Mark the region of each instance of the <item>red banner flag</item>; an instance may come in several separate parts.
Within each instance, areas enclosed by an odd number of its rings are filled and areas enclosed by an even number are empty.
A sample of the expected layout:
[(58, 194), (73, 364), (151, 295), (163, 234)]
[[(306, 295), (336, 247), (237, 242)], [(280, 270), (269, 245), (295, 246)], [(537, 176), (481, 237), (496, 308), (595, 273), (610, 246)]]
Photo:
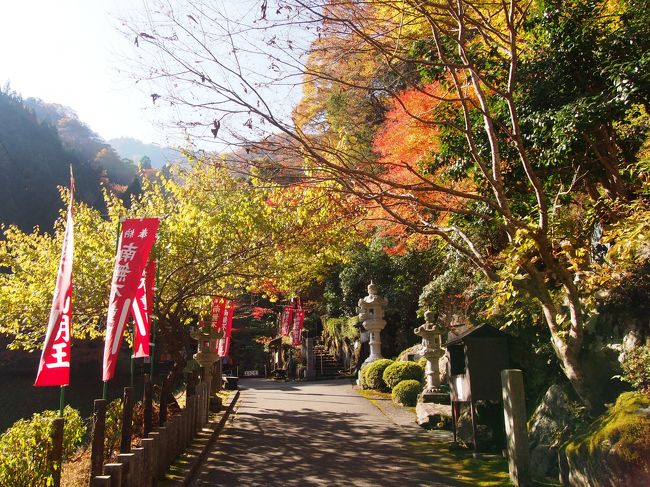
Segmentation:
[(293, 305), (284, 306), (281, 318), (282, 330), (282, 336), (289, 336), (291, 325), (293, 321)]
[(297, 309), (295, 313), (293, 324), (293, 345), (298, 346), (302, 344), (302, 337), (301, 337), (304, 321), (304, 317), (305, 311), (301, 309)]
[(68, 210), (61, 257), (55, 287), (44, 345), (34, 386), (62, 386), (69, 385), (71, 325), (72, 311), (72, 275), (73, 253), (73, 204), (74, 182), (71, 170), (70, 199)]
[(135, 333), (133, 349), (135, 358), (149, 357), (150, 353), (150, 336), (151, 314), (153, 303), (155, 280), (156, 261), (150, 260), (147, 265), (143, 274), (140, 279), (135, 298), (131, 309), (135, 324), (134, 329)]
[(220, 332), (223, 328), (223, 319), (226, 307), (227, 299), (222, 297), (214, 296), (211, 305), (211, 326), (214, 332)]
[(145, 219), (128, 219), (123, 222), (116, 255), (110, 294), (107, 318), (107, 327), (103, 360), (103, 380), (107, 381), (113, 378), (124, 329), (131, 306), (136, 296), (136, 292), (151, 249), (154, 243), (159, 223), (158, 218), (147, 218)]
[(218, 343), (217, 352), (220, 357), (224, 357), (228, 356), (231, 338), (232, 328), (232, 323), (234, 312), (235, 305), (233, 301), (228, 301), (227, 305), (226, 305), (222, 320), (222, 329), (224, 332), (224, 337), (219, 340)]

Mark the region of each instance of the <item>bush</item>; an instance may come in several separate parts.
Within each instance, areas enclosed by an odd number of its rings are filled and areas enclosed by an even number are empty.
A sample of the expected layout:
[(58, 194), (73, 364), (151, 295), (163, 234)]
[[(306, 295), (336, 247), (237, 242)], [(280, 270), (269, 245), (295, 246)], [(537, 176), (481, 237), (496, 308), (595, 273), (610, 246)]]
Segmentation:
[(646, 392), (650, 392), (650, 347), (642, 346), (627, 352), (621, 365), (623, 370), (623, 374), (621, 374), (621, 378), (632, 385), (635, 389)]
[(393, 388), (392, 395), (393, 401), (404, 406), (415, 406), (417, 402), (417, 398), (424, 388), (419, 380), (406, 380), (399, 383)]
[(415, 362), (409, 361), (401, 361), (397, 362), (394, 362), (385, 369), (382, 376), (383, 380), (388, 388), (392, 389), (399, 383), (405, 380), (414, 380), (421, 381), (423, 377), (424, 371), (422, 367)]
[(379, 359), (364, 367), (364, 372), (365, 376), (364, 381), (367, 387), (366, 388), (380, 390), (386, 390), (387, 387), (383, 379), (384, 370), (394, 362), (389, 359)]
[[(0, 485), (4, 486), (25, 487), (50, 484), (51, 480), (51, 473), (48, 468), (47, 456), (51, 448), (51, 428), (52, 422), (58, 415), (58, 411), (45, 411), (41, 413), (35, 413), (31, 419), (22, 419), (16, 422), (0, 436)], [(78, 411), (67, 405), (64, 410), (64, 418), (63, 461), (69, 459), (75, 452), (82, 441), (86, 432), (86, 427)]]

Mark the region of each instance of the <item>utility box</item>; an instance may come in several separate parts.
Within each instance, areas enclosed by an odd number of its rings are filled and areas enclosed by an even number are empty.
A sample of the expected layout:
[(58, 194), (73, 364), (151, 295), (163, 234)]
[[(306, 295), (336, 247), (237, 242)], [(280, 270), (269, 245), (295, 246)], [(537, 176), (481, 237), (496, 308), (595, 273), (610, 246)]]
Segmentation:
[(474, 446), (477, 451), (475, 413), (475, 401), (480, 400), (500, 401), (502, 396), (501, 377), (501, 371), (509, 367), (508, 335), (490, 325), (482, 325), (466, 331), (448, 341), (446, 345), (448, 358), (447, 369), (452, 407), (452, 417), (454, 432), (454, 441), (456, 441), (456, 427), (458, 412), (458, 403), (469, 403), (472, 420), (474, 442)]

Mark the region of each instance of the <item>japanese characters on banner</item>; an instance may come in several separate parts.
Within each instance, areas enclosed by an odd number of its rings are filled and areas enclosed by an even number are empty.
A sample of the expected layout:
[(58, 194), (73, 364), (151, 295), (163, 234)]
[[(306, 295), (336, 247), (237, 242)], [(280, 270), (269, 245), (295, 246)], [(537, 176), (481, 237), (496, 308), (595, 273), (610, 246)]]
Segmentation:
[(293, 346), (298, 346), (302, 344), (302, 335), (301, 337), (304, 322), (304, 318), (305, 312), (303, 309), (296, 309), (293, 322)]
[(72, 275), (73, 253), (73, 204), (74, 182), (71, 172), (70, 199), (67, 215), (62, 251), (45, 339), (34, 386), (62, 386), (69, 385), (71, 324), (72, 312)]
[(135, 299), (132, 304), (132, 313), (135, 325), (134, 328), (135, 333), (133, 350), (134, 348), (134, 358), (149, 357), (150, 353), (150, 340), (151, 312), (153, 307), (153, 303), (155, 280), (155, 274), (156, 264), (155, 260), (149, 260), (141, 277), (136, 292)]
[(103, 360), (103, 380), (107, 381), (113, 378), (120, 346), (128, 316), (137, 292), (152, 247), (154, 243), (159, 223), (158, 218), (146, 218), (144, 219), (128, 219), (123, 222), (118, 244), (109, 300), (106, 335)]
[(281, 317), (282, 336), (289, 336), (290, 331), (293, 320), (293, 312), (294, 310), (293, 305), (288, 305), (284, 306)]
[(226, 307), (228, 301), (225, 297), (214, 296), (211, 305), (211, 326), (213, 331), (217, 333), (223, 329), (223, 318), (225, 313)]
[(224, 308), (224, 312), (222, 316), (221, 329), (224, 333), (223, 338), (219, 339), (217, 343), (217, 354), (221, 357), (228, 357), (231, 338), (232, 328), (232, 323), (235, 307), (234, 302), (229, 300)]

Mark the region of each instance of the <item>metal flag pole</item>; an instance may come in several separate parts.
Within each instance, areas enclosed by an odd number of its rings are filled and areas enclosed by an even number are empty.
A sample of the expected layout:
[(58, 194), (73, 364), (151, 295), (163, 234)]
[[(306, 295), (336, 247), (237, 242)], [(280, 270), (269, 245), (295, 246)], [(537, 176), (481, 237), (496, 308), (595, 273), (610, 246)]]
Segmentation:
[(157, 323), (158, 323), (159, 303), (158, 287), (159, 283), (159, 259), (156, 259), (154, 294), (154, 312), (151, 317), (150, 334), (150, 374), (153, 381), (154, 375), (155, 351), (156, 346), (155, 342)]

